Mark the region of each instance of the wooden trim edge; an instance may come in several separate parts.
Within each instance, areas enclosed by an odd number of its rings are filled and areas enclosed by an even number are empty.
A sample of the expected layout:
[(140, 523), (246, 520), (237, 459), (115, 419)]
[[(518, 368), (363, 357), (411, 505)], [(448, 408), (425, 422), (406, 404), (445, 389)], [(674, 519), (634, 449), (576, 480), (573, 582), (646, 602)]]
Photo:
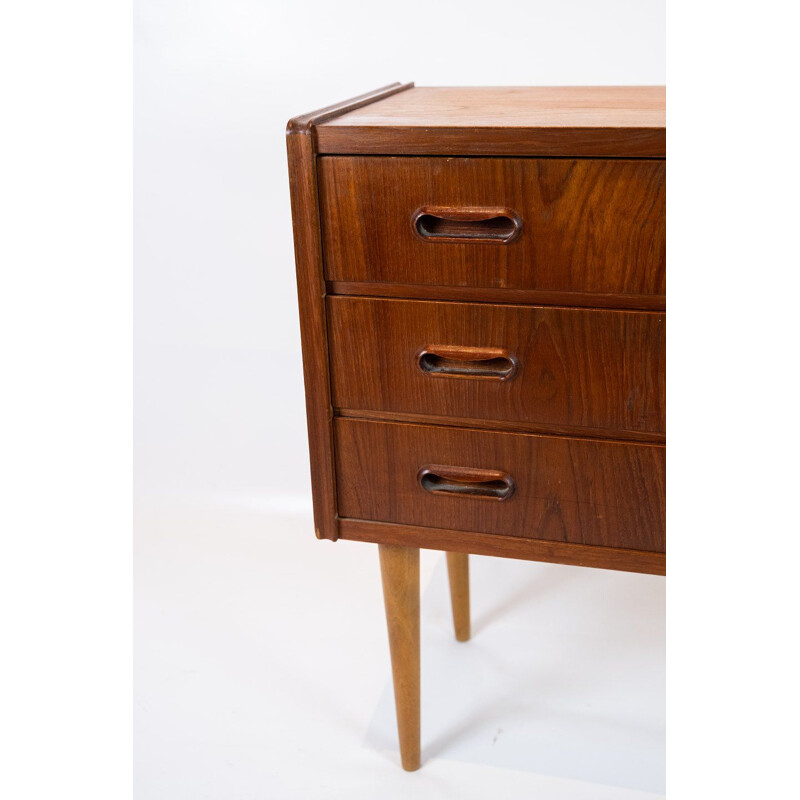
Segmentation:
[(331, 119), (362, 107), (369, 104), (414, 87), (414, 82), (403, 84), (396, 82), (343, 101), (293, 118), (288, 121), (286, 131), (287, 135), (298, 134), (309, 134), (313, 127)]
[(339, 538), (349, 540), (493, 556), (658, 575), (666, 575), (666, 555), (661, 553), (530, 539), (492, 534), (404, 525), (347, 518), (339, 518)]
[(454, 302), (477, 302), (540, 306), (551, 306), (567, 308), (600, 308), (609, 310), (666, 312), (665, 295), (627, 295), (512, 288), (472, 287), (432, 284), (411, 284), (380, 282), (329, 280), (326, 284), (327, 292), (332, 295), (375, 297), (384, 297), (396, 299)]
[(313, 136), (287, 136), (287, 146), (297, 285), (310, 459), (315, 532), (318, 538), (338, 539), (338, 522), (335, 478), (332, 401), (330, 379), (325, 298), (326, 292), (323, 269), (316, 166)]
[(453, 417), (449, 416), (396, 411), (386, 411), (366, 409), (334, 407), (334, 414), (339, 417), (369, 421), (392, 422), (481, 430), (489, 430), (505, 433), (514, 433), (564, 438), (585, 439), (608, 442), (660, 446), (666, 446), (666, 434), (659, 433), (559, 425), (548, 425), (510, 420)]
[(338, 539), (338, 522), (333, 430), (333, 413), (330, 380), (325, 299), (327, 292), (323, 269), (323, 256), (316, 167), (317, 157), (315, 127), (319, 123), (412, 87), (414, 83), (406, 84), (395, 83), (325, 108), (293, 118), (287, 124), (287, 147), (294, 242), (309, 442), (315, 532), (318, 538)]
[(607, 128), (599, 127), (509, 128), (488, 126), (474, 127), (349, 126), (343, 124), (319, 128), (319, 153), (333, 155), (417, 155), (440, 156), (457, 155), (463, 157), (472, 155), (501, 156), (615, 158), (640, 158), (661, 160), (666, 158), (666, 131), (664, 127)]

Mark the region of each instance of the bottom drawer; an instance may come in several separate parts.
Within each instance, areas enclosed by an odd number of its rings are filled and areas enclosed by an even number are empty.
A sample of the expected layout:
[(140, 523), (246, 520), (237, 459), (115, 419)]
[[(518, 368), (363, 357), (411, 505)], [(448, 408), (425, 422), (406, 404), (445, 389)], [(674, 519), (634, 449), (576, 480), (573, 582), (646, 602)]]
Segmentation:
[(337, 418), (334, 424), (339, 516), (343, 517), (591, 545), (665, 552), (665, 446), (371, 421)]

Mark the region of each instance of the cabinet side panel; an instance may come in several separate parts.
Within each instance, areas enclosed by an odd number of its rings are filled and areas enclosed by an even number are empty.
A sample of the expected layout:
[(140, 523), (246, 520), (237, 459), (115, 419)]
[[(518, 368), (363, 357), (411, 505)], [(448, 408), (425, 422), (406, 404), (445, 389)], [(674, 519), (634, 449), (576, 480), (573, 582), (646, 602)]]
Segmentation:
[(325, 283), (323, 273), (315, 158), (312, 132), (290, 132), (287, 136), (287, 143), (302, 346), (315, 530), (317, 538), (338, 539), (335, 481), (333, 455), (332, 415), (325, 307)]

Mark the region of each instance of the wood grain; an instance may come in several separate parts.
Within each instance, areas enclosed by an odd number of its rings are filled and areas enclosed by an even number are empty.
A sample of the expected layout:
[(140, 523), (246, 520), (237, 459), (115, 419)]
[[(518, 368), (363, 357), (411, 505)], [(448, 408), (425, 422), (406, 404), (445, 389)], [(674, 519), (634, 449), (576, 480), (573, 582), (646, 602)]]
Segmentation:
[[(637, 432), (665, 434), (665, 315), (659, 313), (430, 302), (361, 298), (327, 297), (334, 406), (340, 409), (411, 413), (449, 417), (529, 423), (544, 427), (601, 429), (625, 437)], [(511, 378), (498, 380), (434, 374), (421, 370), (418, 355), (424, 351), (445, 352), (456, 345), (465, 348), (466, 355), (505, 353), (517, 363)]]
[[(573, 293), (664, 295), (665, 276), (665, 162), (658, 161), (532, 159), (325, 157), (319, 159), (320, 204), (325, 238), (325, 268), (327, 280), (464, 286), (494, 289), (531, 289)], [(519, 215), (523, 232), (509, 244), (423, 241), (415, 232), (411, 221), (419, 209), (427, 206), (458, 209), (505, 208)]]
[[(392, 423), (368, 422), (339, 418), (335, 422), (339, 511), (343, 517), (555, 541), (657, 552), (665, 551), (664, 488), (664, 448), (660, 446)], [(465, 495), (433, 494), (422, 488), (418, 473), (430, 464), (504, 472), (512, 478), (517, 488), (508, 499), (500, 500)]]
[(451, 154), (622, 157), (665, 157), (665, 88), (657, 86), (632, 87), (419, 87), (331, 120), (319, 128), (319, 146), (322, 153)]
[(619, 548), (592, 546), (491, 534), (354, 519), (342, 518), (340, 522), (340, 539), (364, 542), (377, 542), (396, 545), (519, 559), (658, 575), (666, 575), (666, 554)]
[(466, 641), (470, 634), (468, 553), (664, 575), (665, 571), (665, 411), (664, 407), (665, 245), (665, 124), (663, 87), (414, 88), (395, 83), (289, 121), (287, 138), (316, 536), (378, 543), (402, 764), (408, 771), (420, 767), (420, 547), (446, 550), (456, 639)]
[(458, 641), (464, 642), (469, 640), (471, 635), (470, 614), (469, 557), (467, 553), (453, 552), (447, 552), (446, 557), (455, 636)]
[[(511, 422), (484, 418), (445, 417), (440, 415), (429, 415), (416, 413), (371, 411), (362, 409), (355, 410), (340, 408), (334, 408), (336, 415), (345, 418), (360, 419), (368, 421), (391, 421), (415, 424), (444, 426), (458, 428), (477, 428), (503, 432), (554, 435), (572, 437), (576, 436), (576, 429), (572, 427), (516, 421)], [(663, 445), (666, 441), (665, 434), (642, 432), (626, 432), (624, 435), (618, 431), (592, 428), (580, 428), (580, 437), (603, 440), (612, 439), (619, 441), (655, 444)]]
[(418, 127), (376, 128), (364, 127), (342, 128), (327, 128), (323, 126), (318, 133), (320, 153), (328, 154), (373, 155), (389, 154), (419, 156), (426, 155), (451, 156), (501, 156), (623, 158), (664, 158), (666, 150), (666, 134), (663, 129), (575, 128), (566, 130), (561, 128), (511, 129), (499, 127), (474, 128), (442, 128), (433, 137), (427, 130)]
[(292, 214), (295, 233), (294, 240), (306, 403), (315, 530), (318, 538), (336, 539), (338, 535), (331, 421), (332, 417), (325, 306), (325, 286), (322, 263), (322, 247), (320, 235), (315, 158), (312, 138), (298, 128), (287, 136)]
[[(612, 396), (596, 401), (580, 387), (577, 418), (568, 403), (567, 421), (532, 419), (512, 408), (449, 411), (400, 408), (390, 394), (381, 394), (375, 409), (334, 406), (329, 371), (327, 293), (442, 301), (443, 305), (503, 303), (521, 306), (562, 306), (548, 310), (565, 316), (576, 308), (664, 311), (664, 152), (663, 89), (641, 87), (423, 90), (395, 84), (289, 121), (288, 141), (317, 535), (431, 547), (648, 572), (663, 572), (663, 408), (659, 408), (660, 425), (594, 424), (616, 404)], [(503, 471), (503, 463), (487, 463), (483, 456), (507, 455), (515, 465), (548, 467), (533, 477), (545, 493), (533, 497), (515, 472), (517, 490), (509, 500), (466, 499), (483, 505), (467, 526), (448, 508), (416, 525), (352, 518), (337, 505), (339, 497), (358, 490), (358, 485), (337, 487), (335, 475), (349, 455), (333, 449), (348, 424), (424, 430), (426, 435), (399, 443), (398, 456), (434, 451), (475, 456), (454, 466)], [(523, 227), (507, 237), (496, 223), (486, 222), (484, 244), (442, 241), (463, 235), (457, 221), (472, 208), (517, 212)], [(356, 473), (370, 485), (391, 483), (393, 462), (372, 472), (368, 458), (393, 461), (364, 434), (354, 436)], [(515, 523), (499, 532), (482, 532), (488, 508), (518, 504), (528, 497)], [(413, 214), (427, 207), (443, 213), (421, 232), (413, 230)], [(411, 157), (317, 158), (319, 152), (415, 156)], [(564, 356), (566, 374), (586, 368), (577, 352)], [(466, 498), (431, 495), (412, 481), (415, 490), (439, 504)], [(486, 329), (507, 331), (506, 324), (487, 318)], [(323, 232), (330, 268), (323, 276)], [(520, 158), (464, 158), (478, 155), (524, 156)], [(420, 188), (425, 197), (405, 208)], [(393, 438), (383, 432), (376, 438), (384, 444)], [(391, 501), (400, 508), (404, 489)], [(639, 517), (633, 530), (626, 517)], [(623, 384), (633, 374), (622, 369)], [(398, 223), (397, 209), (408, 216)]]
[(425, 299), (447, 301), (488, 302), (510, 304), (563, 306), (620, 309), (664, 311), (666, 306), (664, 295), (620, 295), (596, 293), (562, 292), (539, 290), (461, 286), (446, 286), (385, 282), (327, 281), (328, 293), (333, 294), (381, 297), (394, 297), (404, 299)]
[(505, 87), (416, 87), (411, 90), (347, 112), (326, 123), (328, 127), (368, 126), (373, 127), (402, 127), (413, 126), (429, 129), (448, 127), (463, 127), (469, 129), (484, 126), (511, 128), (559, 127), (567, 129), (578, 127), (664, 128), (666, 123), (665, 105), (666, 91), (664, 86), (603, 86)]
[(323, 273), (322, 244), (320, 227), (315, 130), (319, 123), (409, 88), (413, 85), (394, 84), (289, 120), (286, 131), (289, 175), (304, 374), (315, 531), (318, 538), (337, 539), (337, 525), (335, 475), (333, 461), (332, 420), (325, 306), (326, 286)]
[(287, 134), (303, 133), (307, 134), (321, 124), (334, 121), (336, 117), (366, 106), (412, 88), (415, 84), (411, 83), (403, 84), (396, 82), (332, 105), (290, 119), (287, 125)]
[(419, 769), (421, 754), (420, 740), (421, 734), (420, 707), (421, 703), (420, 654), (420, 605), (419, 550), (415, 548), (380, 544), (379, 551), (383, 590), (391, 659), (398, 732), (402, 766), (407, 772)]

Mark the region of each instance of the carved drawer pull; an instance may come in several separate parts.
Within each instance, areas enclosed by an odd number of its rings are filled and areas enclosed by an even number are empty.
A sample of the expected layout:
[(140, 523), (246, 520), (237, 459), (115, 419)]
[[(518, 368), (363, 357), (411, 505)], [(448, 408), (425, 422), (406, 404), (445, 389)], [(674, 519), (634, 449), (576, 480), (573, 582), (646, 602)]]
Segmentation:
[(475, 243), (487, 243), (508, 244), (518, 237), (522, 229), (522, 222), (515, 212), (506, 208), (459, 208), (423, 207), (414, 214), (412, 221), (415, 233), (426, 242)]
[(453, 494), (486, 499), (505, 500), (511, 497), (515, 490), (515, 483), (511, 476), (503, 471), (438, 465), (427, 465), (418, 472), (418, 480), (423, 489), (432, 494)]
[(518, 367), (518, 362), (514, 356), (502, 348), (485, 348), (443, 345), (428, 345), (417, 353), (417, 364), (420, 370), (429, 375), (465, 378), (476, 378), (500, 380), (507, 380), (513, 377)]

